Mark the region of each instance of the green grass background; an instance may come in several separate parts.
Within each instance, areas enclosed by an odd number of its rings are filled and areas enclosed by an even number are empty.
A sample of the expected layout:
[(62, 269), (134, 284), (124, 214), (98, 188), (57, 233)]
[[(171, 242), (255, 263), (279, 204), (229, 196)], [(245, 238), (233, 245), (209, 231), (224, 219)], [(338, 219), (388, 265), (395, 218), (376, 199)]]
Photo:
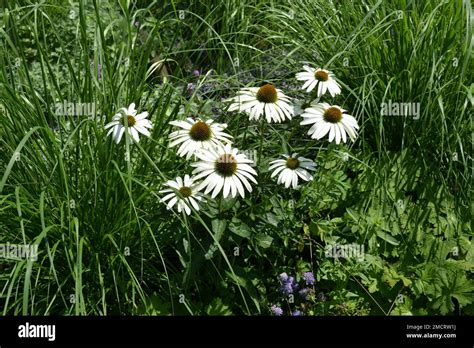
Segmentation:
[[(0, 205), (0, 243), (39, 243), (40, 251), (38, 262), (0, 260), (0, 313), (41, 315), (178, 314), (268, 314), (269, 305), (277, 302), (288, 312), (298, 306), (313, 315), (422, 314), (473, 314), (472, 173), (473, 42), (471, 1), (294, 0), (290, 1), (225, 0), (214, 3), (203, 1), (61, 1), (3, 1), (0, 18)], [(264, 130), (263, 159), (258, 165), (259, 184), (246, 199), (210, 201), (201, 213), (186, 217), (167, 211), (157, 193), (164, 181), (190, 172), (189, 164), (167, 148), (168, 121), (192, 115), (208, 116), (227, 123), (237, 147), (251, 153), (259, 148), (261, 129), (244, 115), (227, 113), (223, 99), (233, 96), (239, 88), (271, 81), (297, 100), (307, 98), (294, 77), (304, 63), (333, 70), (344, 91), (332, 101), (349, 110), (359, 121), (361, 135), (355, 143), (339, 146), (309, 139), (298, 118), (280, 125), (268, 125)], [(120, 107), (133, 103), (150, 112), (154, 126), (151, 138), (136, 144), (114, 144), (102, 127)], [(268, 161), (290, 150), (317, 161), (319, 167), (314, 180), (297, 191), (285, 190), (268, 177)], [(277, 275), (284, 271), (297, 275), (310, 270), (316, 273), (315, 293), (325, 294), (306, 303), (291, 304), (278, 293)], [(325, 258), (324, 247), (332, 243), (365, 245), (366, 262)], [(420, 118), (381, 116), (380, 104), (387, 101), (420, 103)], [(96, 117), (57, 116), (54, 104), (63, 101), (96, 103)], [(203, 72), (198, 78), (191, 75), (194, 68)], [(187, 83), (196, 85), (190, 92)], [(350, 161), (342, 161), (345, 152)]]

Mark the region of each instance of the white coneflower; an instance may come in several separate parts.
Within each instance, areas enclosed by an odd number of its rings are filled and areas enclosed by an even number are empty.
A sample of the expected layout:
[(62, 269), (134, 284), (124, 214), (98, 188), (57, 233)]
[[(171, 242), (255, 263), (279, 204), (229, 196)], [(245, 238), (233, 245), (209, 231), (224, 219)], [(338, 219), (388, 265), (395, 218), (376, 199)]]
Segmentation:
[(305, 71), (296, 74), (296, 78), (301, 81), (305, 81), (301, 89), (305, 89), (308, 93), (317, 87), (317, 96), (320, 97), (326, 93), (328, 90), (332, 97), (336, 95), (341, 93), (341, 87), (335, 79), (333, 73), (327, 70), (321, 69), (319, 68), (315, 69), (305, 65), (303, 67)]
[(200, 189), (206, 188), (205, 193), (212, 191), (211, 197), (215, 198), (222, 190), (224, 199), (230, 195), (235, 198), (238, 192), (243, 199), (245, 196), (244, 186), (249, 192), (253, 191), (249, 181), (257, 184), (255, 177), (257, 174), (250, 164), (254, 163), (243, 154), (239, 154), (237, 149), (232, 148), (229, 144), (212, 149), (202, 149), (195, 154), (201, 161), (191, 165), (195, 168), (193, 172), (196, 179), (205, 178), (199, 186)]
[(347, 114), (345, 110), (338, 106), (332, 105), (332, 106), (326, 103), (320, 103), (316, 104), (312, 104), (311, 107), (305, 109), (305, 111), (301, 116), (305, 119), (299, 124), (304, 125), (312, 124), (312, 126), (307, 133), (314, 139), (320, 139), (326, 135), (329, 131), (329, 140), (331, 143), (334, 139), (337, 145), (341, 140), (345, 143), (347, 140), (346, 131), (352, 141), (355, 141), (359, 127), (355, 118), (351, 115)]
[(137, 110), (135, 108), (135, 103), (133, 103), (127, 108), (123, 107), (112, 119), (112, 121), (105, 126), (105, 129), (112, 128), (108, 131), (107, 135), (113, 134), (112, 135), (117, 144), (121, 141), (123, 135), (126, 128), (125, 123), (127, 123), (129, 136), (136, 142), (139, 143), (139, 133), (149, 137), (150, 133), (147, 128), (153, 128), (151, 121), (145, 118), (149, 116), (147, 111), (137, 114)]
[(229, 108), (229, 111), (235, 111), (246, 112), (249, 116), (249, 120), (257, 120), (264, 114), (268, 123), (274, 122), (279, 123), (285, 120), (285, 118), (291, 119), (294, 114), (293, 106), (289, 104), (291, 99), (282, 93), (281, 89), (276, 89), (274, 85), (268, 83), (260, 87), (254, 87), (241, 89), (238, 93), (236, 97), (230, 99), (232, 103)]
[(313, 179), (312, 175), (307, 171), (314, 171), (316, 164), (312, 160), (302, 157), (298, 157), (296, 153), (291, 154), (293, 155), (283, 155), (284, 159), (280, 159), (270, 162), (269, 170), (274, 170), (271, 176), (272, 178), (278, 175), (277, 183), (280, 184), (280, 183), (284, 184), (286, 188), (290, 188), (290, 184), (295, 189), (298, 185), (298, 177), (305, 181), (309, 181)]
[(189, 118), (185, 121), (173, 121), (169, 123), (182, 129), (174, 132), (169, 135), (170, 142), (169, 147), (180, 145), (177, 151), (178, 155), (189, 159), (196, 151), (203, 148), (207, 149), (218, 146), (224, 143), (231, 143), (232, 136), (222, 131), (228, 126), (225, 124), (213, 123), (213, 119), (205, 121), (198, 119)]
[(162, 198), (161, 198), (160, 202), (167, 204), (167, 210), (171, 209), (173, 206), (177, 204), (177, 209), (180, 214), (183, 210), (188, 215), (190, 215), (192, 211), (190, 207), (191, 206), (197, 211), (199, 210), (199, 206), (198, 202), (202, 200), (202, 194), (197, 188), (195, 182), (195, 178), (191, 178), (189, 175), (185, 175), (183, 179), (181, 177), (177, 177), (174, 181), (172, 180), (167, 181), (164, 185), (170, 187), (170, 189), (165, 189), (160, 191), (160, 193), (168, 193)]

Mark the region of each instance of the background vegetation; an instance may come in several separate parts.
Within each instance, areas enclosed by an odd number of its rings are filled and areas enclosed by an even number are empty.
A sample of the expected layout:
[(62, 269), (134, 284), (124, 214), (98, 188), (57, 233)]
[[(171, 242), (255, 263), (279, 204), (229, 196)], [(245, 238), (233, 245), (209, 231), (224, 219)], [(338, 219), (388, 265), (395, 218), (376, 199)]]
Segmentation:
[[(360, 0), (356, 1), (324, 0), (263, 1), (252, 0), (194, 1), (3, 1), (0, 23), (0, 243), (39, 243), (39, 261), (0, 260), (0, 310), (1, 314), (65, 314), (92, 315), (123, 314), (269, 314), (270, 305), (277, 304), (288, 314), (297, 309), (308, 315), (377, 315), (474, 314), (473, 299), (472, 188), (472, 110), (473, 104), (472, 1)], [(201, 213), (187, 217), (168, 211), (159, 201), (162, 182), (191, 171), (188, 163), (167, 148), (171, 120), (199, 114), (228, 124), (236, 146), (251, 155), (258, 147), (260, 127), (244, 115), (227, 113), (223, 99), (233, 96), (239, 88), (270, 81), (301, 102), (306, 98), (294, 76), (306, 63), (331, 69), (342, 83), (343, 93), (334, 100), (358, 119), (362, 131), (354, 145), (336, 145), (308, 138), (298, 116), (290, 122), (267, 126), (257, 188), (245, 199), (211, 200)], [(151, 138), (129, 146), (117, 146), (102, 128), (118, 109), (133, 102), (150, 113), (154, 126)], [(297, 152), (318, 162), (315, 179), (297, 190), (286, 190), (269, 177), (268, 162), (285, 152)], [(281, 294), (277, 277), (282, 271), (295, 276), (300, 285), (302, 272), (313, 271), (317, 279), (308, 297), (296, 295), (294, 304)], [(421, 103), (419, 119), (381, 116), (380, 104), (389, 101)], [(364, 245), (365, 260), (329, 258), (325, 254), (325, 247), (335, 243)], [(96, 103), (95, 117), (58, 116), (55, 105), (63, 102)]]

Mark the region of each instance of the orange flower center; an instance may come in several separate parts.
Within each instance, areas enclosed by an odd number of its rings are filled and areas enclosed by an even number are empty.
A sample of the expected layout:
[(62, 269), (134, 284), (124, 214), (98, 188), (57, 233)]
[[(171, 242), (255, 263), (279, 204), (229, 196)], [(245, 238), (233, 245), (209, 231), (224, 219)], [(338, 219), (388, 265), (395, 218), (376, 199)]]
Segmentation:
[(224, 177), (229, 177), (233, 175), (234, 175), (237, 170), (237, 161), (233, 155), (231, 154), (225, 153), (218, 158), (215, 164), (215, 169), (217, 173)]
[(197, 121), (191, 128), (189, 132), (190, 137), (194, 140), (197, 141), (205, 141), (210, 139), (212, 134), (211, 129), (207, 123), (203, 121)]
[(330, 107), (324, 112), (323, 117), (326, 122), (333, 123), (337, 123), (341, 121), (342, 117), (342, 113), (340, 109), (336, 107)]
[(184, 186), (179, 189), (180, 194), (185, 198), (189, 197), (190, 195), (191, 197), (192, 192), (191, 188)]
[(287, 159), (286, 164), (286, 165), (288, 168), (293, 170), (299, 167), (300, 163), (300, 161), (296, 158), (291, 157)]
[(136, 120), (134, 116), (130, 115), (128, 115), (127, 118), (128, 127), (132, 127), (136, 124)]
[(277, 91), (275, 87), (271, 84), (266, 84), (262, 86), (261, 86), (258, 91), (256, 97), (258, 101), (265, 103), (275, 103), (278, 99), (277, 95)]
[(319, 81), (323, 82), (328, 81), (329, 77), (328, 73), (322, 70), (317, 70), (315, 73), (315, 78)]

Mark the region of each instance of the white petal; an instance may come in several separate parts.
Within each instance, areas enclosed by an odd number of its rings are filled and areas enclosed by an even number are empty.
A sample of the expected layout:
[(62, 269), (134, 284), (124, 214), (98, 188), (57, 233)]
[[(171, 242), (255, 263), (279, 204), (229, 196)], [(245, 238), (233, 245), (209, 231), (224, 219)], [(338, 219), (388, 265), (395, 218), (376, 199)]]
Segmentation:
[(247, 190), (250, 192), (252, 191), (252, 188), (250, 184), (246, 178), (239, 173), (237, 172), (235, 175), (238, 177)]
[(136, 124), (134, 128), (137, 130), (137, 131), (146, 136), (149, 137), (151, 136), (150, 132), (146, 129), (137, 125)]
[(329, 142), (332, 142), (334, 140), (335, 136), (335, 126), (332, 124), (330, 124), (330, 128), (329, 137)]
[[(317, 80), (312, 79), (308, 79), (303, 85), (301, 88), (302, 89), (310, 88), (308, 87), (311, 86), (315, 81), (317, 84)], [(314, 89), (314, 86), (313, 87)]]
[(242, 198), (245, 198), (245, 192), (243, 187), (242, 184), (237, 176), (234, 176), (233, 178), (235, 186), (237, 189), (239, 193)]
[(138, 121), (142, 120), (148, 117), (148, 112), (146, 111), (144, 112), (143, 112), (135, 116), (135, 119)]
[(235, 184), (234, 177), (235, 176), (231, 176), (227, 178), (230, 182), (231, 192), (232, 197), (236, 197), (237, 193), (237, 188)]
[(320, 97), (322, 96), (322, 85), (324, 84), (320, 83), (319, 82), (318, 87), (317, 96)]
[(330, 130), (331, 128), (331, 124), (329, 123), (323, 123), (319, 129), (312, 135), (312, 138), (316, 139), (320, 139), (326, 135)]
[(162, 198), (161, 197), (160, 202), (164, 202), (175, 196), (175, 193), (173, 192), (171, 193), (170, 193), (166, 195)]
[(116, 142), (119, 143), (120, 143), (120, 142), (125, 131), (125, 127), (121, 126), (123, 127), (120, 127), (116, 136)]
[(336, 144), (339, 144), (341, 139), (341, 136), (338, 124), (336, 123), (337, 124), (333, 124), (334, 130), (335, 132), (335, 136)]
[(298, 184), (298, 177), (295, 171), (293, 171), (292, 176), (292, 185), (294, 189), (296, 189)]
[[(318, 84), (318, 80), (313, 80), (313, 82), (308, 86), (307, 91), (308, 93), (312, 91)], [(320, 86), (320, 83), (319, 84)]]
[(347, 139), (346, 137), (346, 133), (342, 124), (343, 123), (338, 123), (339, 130), (341, 134), (343, 143), (346, 143)]
[(225, 178), (224, 178), (223, 195), (224, 199), (225, 198), (229, 195), (230, 189), (230, 181), (228, 177), (227, 177)]
[(171, 209), (175, 204), (178, 200), (177, 197), (172, 198), (168, 203), (167, 206), (168, 209)]
[(191, 215), (192, 212), (189, 206), (183, 202), (183, 206), (187, 215)]
[(322, 94), (323, 96), (326, 92), (328, 87), (328, 83), (322, 83)]
[(133, 115), (131, 116), (135, 115), (136, 112), (135, 107), (135, 103), (131, 103), (129, 106), (127, 111), (128, 115)]
[(135, 141), (136, 142), (138, 143), (139, 141), (139, 136), (137, 131), (134, 127), (130, 127), (132, 128), (129, 128), (129, 132), (132, 137)]
[(214, 198), (219, 194), (223, 187), (224, 183), (224, 178), (219, 177), (216, 174), (217, 179), (216, 180), (215, 186), (211, 197)]
[(198, 204), (194, 198), (192, 197), (187, 198), (189, 199), (189, 201), (196, 211), (199, 211), (200, 208)]

